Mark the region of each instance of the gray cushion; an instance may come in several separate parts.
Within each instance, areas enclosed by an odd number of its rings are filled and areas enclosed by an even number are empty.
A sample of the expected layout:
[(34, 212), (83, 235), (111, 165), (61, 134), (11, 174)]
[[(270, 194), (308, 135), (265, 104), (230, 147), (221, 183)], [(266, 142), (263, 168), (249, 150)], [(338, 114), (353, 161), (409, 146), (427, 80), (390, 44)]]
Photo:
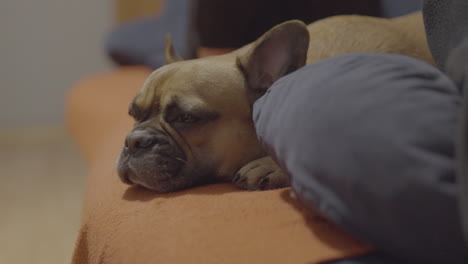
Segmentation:
[(458, 178), (462, 187), (460, 207), (465, 227), (465, 237), (468, 242), (468, 161), (468, 85), (468, 35), (458, 47), (454, 48), (447, 61), (447, 72), (452, 78), (461, 90), (463, 92), (464, 98), (463, 106), (459, 112), (460, 120), (460, 124), (458, 132), (457, 152), (458, 170)]
[(429, 46), (436, 62), (440, 69), (445, 69), (445, 63), (451, 50), (460, 44), (464, 37), (468, 35), (468, 1), (464, 0), (425, 0), (424, 2), (423, 11), (424, 19)]
[(165, 7), (160, 16), (149, 17), (125, 23), (115, 28), (108, 36), (106, 40), (106, 51), (113, 61), (120, 65), (145, 65), (155, 69), (161, 67), (165, 62), (164, 50), (165, 44), (165, 38), (167, 34), (171, 35), (176, 50), (186, 59), (193, 58), (194, 49), (193, 44), (189, 30), (189, 23), (191, 0), (172, 0), (165, 2)]
[(293, 187), (306, 206), (316, 208), (336, 223), (390, 255), (416, 263), (467, 263), (468, 255), (463, 239), (457, 201), (458, 187), (455, 180), (454, 143), (457, 111), (461, 101), (459, 91), (447, 77), (434, 67), (418, 60), (398, 55), (378, 54), (351, 54), (326, 60), (305, 67), (279, 80), (254, 105), (254, 119), (259, 138), (279, 164), (291, 175)]
[(422, 6), (422, 0), (381, 0), (381, 6), (382, 16), (387, 18), (391, 18), (400, 16), (413, 12), (420, 10)]

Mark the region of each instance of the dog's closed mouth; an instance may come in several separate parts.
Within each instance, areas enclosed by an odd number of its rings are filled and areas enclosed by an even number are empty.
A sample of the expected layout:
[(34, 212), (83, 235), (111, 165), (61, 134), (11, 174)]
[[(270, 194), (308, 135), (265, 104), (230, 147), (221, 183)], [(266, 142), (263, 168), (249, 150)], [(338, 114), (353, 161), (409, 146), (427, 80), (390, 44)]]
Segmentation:
[(130, 179), (130, 174), (127, 170), (127, 172), (120, 172), (119, 170), (119, 177), (123, 183), (130, 185), (134, 184), (133, 183)]
[(141, 155), (134, 156), (130, 155), (127, 151), (123, 150), (118, 161), (118, 174), (122, 182), (128, 184), (137, 184), (147, 182), (157, 183), (169, 181), (178, 175), (185, 165), (186, 163), (184, 159), (180, 157), (173, 157), (159, 153), (146, 152)]
[(117, 166), (120, 179), (127, 184), (136, 184), (153, 186), (170, 180), (177, 176), (186, 163), (184, 154), (167, 133), (151, 127), (137, 128), (130, 132), (127, 136), (119, 158)]

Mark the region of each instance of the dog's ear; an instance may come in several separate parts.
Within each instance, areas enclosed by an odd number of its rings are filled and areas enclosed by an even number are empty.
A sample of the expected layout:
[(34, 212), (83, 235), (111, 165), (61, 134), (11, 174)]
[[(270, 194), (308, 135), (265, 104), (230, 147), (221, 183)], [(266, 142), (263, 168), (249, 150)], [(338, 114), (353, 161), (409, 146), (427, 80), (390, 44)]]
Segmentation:
[(257, 95), (255, 100), (264, 93), (277, 80), (283, 76), (296, 70), (305, 65), (306, 61), (309, 42), (309, 34), (305, 24), (297, 20), (291, 20), (283, 23), (274, 27), (252, 44), (245, 54), (241, 54), (237, 59), (237, 63), (247, 80), (250, 89)]
[(177, 53), (174, 47), (173, 48), (172, 40), (170, 34), (168, 34), (167, 36), (166, 34), (165, 53), (165, 63), (168, 64), (179, 61), (183, 60)]

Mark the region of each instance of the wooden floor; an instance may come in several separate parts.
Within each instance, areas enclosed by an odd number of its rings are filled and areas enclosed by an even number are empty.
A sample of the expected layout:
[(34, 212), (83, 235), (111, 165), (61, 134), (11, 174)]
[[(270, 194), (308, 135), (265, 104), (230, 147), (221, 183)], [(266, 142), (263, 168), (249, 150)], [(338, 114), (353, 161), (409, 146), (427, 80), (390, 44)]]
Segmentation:
[(52, 128), (40, 128), (18, 131), (0, 131), (0, 264), (17, 264), (30, 263), (58, 264), (70, 263), (72, 252), (78, 229), (86, 171), (84, 163), (64, 129), (59, 127)]

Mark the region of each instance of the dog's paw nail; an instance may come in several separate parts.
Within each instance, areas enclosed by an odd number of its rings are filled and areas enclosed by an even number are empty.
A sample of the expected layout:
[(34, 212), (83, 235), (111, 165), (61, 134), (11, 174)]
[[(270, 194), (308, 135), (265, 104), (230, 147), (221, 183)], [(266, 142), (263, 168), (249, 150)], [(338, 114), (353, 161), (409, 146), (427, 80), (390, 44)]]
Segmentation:
[(239, 180), (240, 176), (240, 175), (238, 172), (237, 175), (236, 173), (232, 179), (232, 182), (235, 183)]
[(269, 180), (270, 180), (269, 176), (268, 176), (261, 178), (258, 184), (258, 189), (263, 190), (267, 189), (269, 186)]
[(246, 177), (239, 177), (239, 179), (235, 182), (238, 186), (245, 187), (247, 186), (248, 182), (248, 178)]

